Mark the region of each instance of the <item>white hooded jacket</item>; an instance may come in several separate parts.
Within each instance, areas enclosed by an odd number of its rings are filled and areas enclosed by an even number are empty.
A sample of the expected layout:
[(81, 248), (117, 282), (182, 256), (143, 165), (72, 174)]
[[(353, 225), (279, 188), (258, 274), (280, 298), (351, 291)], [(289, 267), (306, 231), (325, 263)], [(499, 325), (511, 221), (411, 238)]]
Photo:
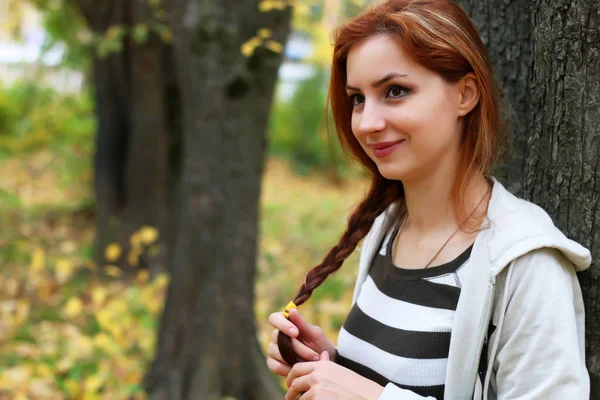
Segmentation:
[[(444, 400), (495, 399), (528, 400), (532, 399), (589, 400), (589, 376), (585, 365), (584, 342), (584, 305), (576, 272), (588, 268), (591, 262), (590, 252), (557, 229), (548, 214), (538, 206), (516, 197), (506, 190), (498, 181), (494, 180), (492, 194), (483, 228), (477, 236), (468, 262), (476, 264), (463, 284), (453, 323), (445, 382)], [(380, 240), (397, 217), (396, 206), (392, 205), (376, 219), (371, 229), (363, 241), (353, 299), (355, 304)], [(378, 400), (417, 400), (426, 398), (389, 383)], [(489, 339), (487, 355), (488, 365), (483, 383), (478, 378), (478, 367), (490, 320), (496, 328)]]

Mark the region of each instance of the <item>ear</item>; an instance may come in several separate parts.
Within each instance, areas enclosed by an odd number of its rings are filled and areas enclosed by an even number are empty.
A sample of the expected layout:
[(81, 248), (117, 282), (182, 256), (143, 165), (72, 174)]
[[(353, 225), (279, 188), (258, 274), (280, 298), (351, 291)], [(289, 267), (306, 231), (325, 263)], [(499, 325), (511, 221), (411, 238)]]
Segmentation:
[(463, 76), (458, 83), (459, 97), (458, 116), (463, 116), (467, 114), (478, 104), (480, 95), (479, 90), (478, 83), (475, 75), (472, 71)]

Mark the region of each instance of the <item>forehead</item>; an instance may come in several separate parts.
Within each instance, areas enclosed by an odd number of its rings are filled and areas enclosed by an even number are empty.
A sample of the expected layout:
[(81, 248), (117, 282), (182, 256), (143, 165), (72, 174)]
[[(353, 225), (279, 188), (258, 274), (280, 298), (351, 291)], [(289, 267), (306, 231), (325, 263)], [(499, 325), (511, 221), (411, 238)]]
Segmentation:
[(407, 54), (397, 40), (388, 36), (382, 35), (376, 35), (368, 38), (352, 46), (348, 54), (346, 65), (347, 71), (347, 84), (361, 84), (361, 82), (369, 82), (378, 79), (387, 74), (395, 72), (412, 76), (424, 73), (425, 69)]

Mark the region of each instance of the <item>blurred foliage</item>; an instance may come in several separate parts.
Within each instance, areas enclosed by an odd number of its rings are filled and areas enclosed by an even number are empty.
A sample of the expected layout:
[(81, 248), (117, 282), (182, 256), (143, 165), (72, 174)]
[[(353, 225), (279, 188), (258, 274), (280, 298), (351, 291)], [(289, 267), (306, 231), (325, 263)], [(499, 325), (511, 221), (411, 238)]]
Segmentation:
[[(35, 176), (43, 175), (46, 168), (51, 166), (56, 173), (54, 184), (67, 187), (75, 181), (84, 182), (91, 186), (92, 176), (92, 159), (94, 148), (95, 120), (92, 102), (88, 94), (71, 94), (61, 93), (49, 87), (43, 87), (35, 82), (17, 82), (9, 87), (3, 87), (0, 83), (0, 160), (6, 160), (13, 164), (28, 155), (35, 156), (37, 161), (29, 164), (29, 169), (22, 169), (1, 179), (13, 182), (9, 186), (9, 191), (16, 191), (20, 185)], [(81, 202), (87, 202), (90, 198), (81, 198)], [(0, 207), (4, 196), (0, 195)], [(20, 172), (31, 172), (24, 175)]]
[[(127, 283), (109, 276), (102, 281), (93, 274), (95, 269), (86, 250), (93, 239), (92, 229), (83, 222), (77, 222), (65, 216), (52, 218), (47, 207), (45, 217), (19, 221), (20, 249), (27, 257), (16, 263), (3, 263), (0, 278), (0, 397), (3, 391), (17, 398), (42, 399), (116, 399), (143, 398), (140, 385), (143, 374), (153, 355), (155, 340), (168, 279), (162, 275), (151, 281), (145, 270), (139, 270), (136, 280)], [(280, 310), (294, 295), (309, 270), (320, 262), (328, 250), (335, 244), (346, 227), (346, 219), (367, 188), (366, 181), (351, 178), (341, 187), (333, 186), (319, 173), (300, 178), (290, 170), (284, 161), (271, 158), (267, 163), (261, 197), (260, 249), (256, 290), (256, 319), (261, 346), (266, 351), (272, 329), (267, 321), (268, 314)], [(309, 321), (322, 327), (331, 340), (337, 341), (337, 334), (350, 307), (352, 285), (356, 276), (358, 255), (356, 251), (338, 272), (332, 275), (299, 310)], [(157, 239), (158, 232), (150, 227), (143, 227), (132, 236), (132, 241), (148, 247)], [(107, 264), (121, 256), (121, 249), (111, 245), (106, 248)]]
[(289, 161), (297, 173), (305, 174), (312, 170), (317, 170), (339, 178), (353, 176), (356, 172), (345, 159), (338, 143), (335, 139), (330, 142), (327, 136), (325, 114), (327, 73), (323, 68), (318, 68), (314, 76), (301, 82), (296, 89), (292, 97), (287, 101), (277, 98), (274, 103), (270, 117), (269, 128), (269, 152)]
[[(96, 121), (89, 86), (80, 94), (61, 93), (32, 81), (0, 86), (0, 224), (0, 390), (0, 399), (6, 394), (15, 399), (120, 399), (143, 398), (140, 381), (152, 354), (168, 278), (160, 276), (153, 280), (141, 269), (133, 281), (121, 280), (121, 271), (114, 265), (124, 258), (134, 267), (145, 254), (152, 254), (158, 233), (153, 227), (142, 227), (132, 237), (127, 252), (114, 242), (106, 248), (102, 279), (91, 261), (95, 228), (93, 224), (92, 165)], [(368, 186), (342, 159), (335, 141), (330, 154), (324, 116), (331, 22), (356, 12), (363, 0), (262, 0), (261, 7), (278, 7), (281, 2), (295, 4), (294, 28), (309, 33), (316, 50), (305, 62), (316, 66), (317, 74), (299, 84), (291, 99), (275, 101), (269, 125), (270, 155), (265, 171), (261, 203), (260, 250), (256, 288), (256, 318), (260, 342), (265, 351), (270, 338), (269, 313), (280, 310), (292, 298), (308, 273), (337, 241), (346, 227), (346, 219)], [(105, 55), (118, 50), (126, 31), (117, 25), (98, 35), (89, 32), (72, 2), (64, 0), (29, 0), (43, 12), (43, 23), (48, 35), (43, 49), (64, 46), (65, 53), (61, 66), (85, 72), (89, 70), (89, 45)], [(350, 306), (358, 256), (356, 252), (329, 278), (299, 310), (309, 321), (322, 327), (333, 342)], [(153, 28), (168, 42), (171, 33), (159, 24), (140, 24), (131, 28), (134, 40), (144, 42)], [(263, 29), (255, 35), (271, 51), (282, 51)], [(10, 0), (16, 17), (27, 1)], [(332, 174), (345, 179), (335, 187), (328, 178)], [(164, 15), (159, 9), (153, 18), (164, 22)], [(18, 33), (18, 22), (9, 28)], [(338, 165), (331, 161), (337, 154)]]
[(61, 93), (51, 87), (41, 87), (38, 82), (28, 81), (20, 81), (8, 87), (3, 87), (0, 83), (0, 153), (7, 155), (15, 153), (21, 154), (44, 148), (55, 150), (68, 146), (69, 150), (76, 149), (83, 151), (87, 155), (91, 154), (96, 123), (92, 102), (89, 95), (71, 94)]
[(39, 248), (33, 252), (29, 266), (0, 275), (0, 369), (0, 393), (4, 392), (13, 398), (50, 399), (117, 399), (144, 398), (141, 386), (142, 376), (153, 356), (158, 316), (161, 312), (168, 278), (163, 274), (150, 281), (146, 270), (141, 270), (134, 282), (123, 282), (115, 280), (101, 281), (88, 272), (90, 265), (81, 266), (66, 257), (47, 261), (45, 251)]

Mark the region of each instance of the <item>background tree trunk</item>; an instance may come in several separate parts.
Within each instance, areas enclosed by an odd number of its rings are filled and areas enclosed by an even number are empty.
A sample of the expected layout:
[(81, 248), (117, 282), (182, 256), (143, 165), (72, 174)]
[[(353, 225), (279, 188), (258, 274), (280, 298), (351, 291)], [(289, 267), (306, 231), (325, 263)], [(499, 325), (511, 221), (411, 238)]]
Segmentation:
[(589, 248), (595, 261), (591, 269), (580, 275), (586, 309), (586, 339), (587, 361), (592, 384), (591, 399), (600, 398), (600, 290), (600, 281), (598, 277), (598, 260), (600, 256), (600, 211), (598, 207), (600, 199), (600, 40), (600, 3), (596, 0), (536, 0), (533, 4), (533, 19), (536, 23), (533, 30), (534, 58), (531, 91), (532, 95), (531, 124), (524, 193), (526, 197), (549, 211), (557, 224), (567, 235)]
[(168, 67), (164, 56), (168, 49), (155, 32), (151, 30), (145, 43), (137, 43), (130, 33), (135, 24), (146, 24), (152, 20), (152, 10), (149, 2), (133, 0), (77, 0), (76, 4), (90, 27), (95, 33), (103, 35), (109, 28), (119, 25), (124, 26), (127, 30), (121, 51), (102, 59), (94, 54), (92, 75), (94, 84), (98, 127), (94, 165), (95, 177), (96, 221), (97, 229), (95, 261), (101, 266), (108, 262), (104, 258), (104, 250), (109, 243), (118, 242), (123, 249), (123, 255), (114, 263), (125, 269), (130, 264), (126, 257), (130, 249), (130, 236), (144, 225), (157, 228), (162, 235), (157, 244), (161, 250), (157, 257), (144, 257), (145, 266), (156, 272), (164, 269), (166, 218), (168, 214), (167, 201), (167, 182), (169, 147), (168, 135), (174, 135), (167, 130), (178, 126), (172, 120), (168, 122), (167, 117), (177, 117), (167, 109), (167, 85), (173, 88), (173, 77), (165, 78)]
[(477, 27), (493, 61), (494, 74), (504, 94), (504, 111), (510, 122), (509, 130), (512, 144), (512, 149), (507, 158), (498, 168), (495, 175), (500, 180), (506, 183), (509, 190), (518, 195), (522, 194), (529, 127), (531, 116), (530, 112), (531, 88), (532, 43), (531, 39), (532, 25), (531, 12), (531, 0), (459, 0), (460, 5), (465, 9)]
[[(476, 23), (493, 59), (496, 76), (515, 112), (512, 116), (515, 143), (513, 155), (500, 169), (498, 175), (513, 192), (541, 206), (548, 211), (560, 229), (568, 236), (589, 248), (595, 261), (600, 256), (600, 214), (598, 207), (600, 193), (600, 175), (598, 168), (600, 161), (600, 40), (600, 6), (597, 0), (537, 0), (533, 2), (521, 0), (460, 0), (461, 4)], [(600, 399), (600, 303), (596, 300), (600, 294), (600, 282), (598, 278), (598, 261), (589, 270), (579, 275), (586, 305), (586, 356), (591, 379), (591, 399)]]
[(156, 358), (146, 378), (146, 388), (150, 399), (221, 399), (225, 396), (241, 399), (259, 400), (281, 398), (282, 392), (268, 370), (256, 337), (254, 314), (254, 287), (261, 180), (266, 148), (266, 130), (278, 69), (283, 56), (261, 46), (249, 57), (244, 57), (239, 49), (262, 28), (269, 29), (275, 41), (284, 45), (289, 32), (290, 10), (259, 13), (259, 0), (171, 0), (168, 11), (174, 36), (174, 53), (181, 92), (181, 107), (184, 123), (182, 176), (178, 194), (176, 235), (171, 264), (171, 280), (161, 324)]

